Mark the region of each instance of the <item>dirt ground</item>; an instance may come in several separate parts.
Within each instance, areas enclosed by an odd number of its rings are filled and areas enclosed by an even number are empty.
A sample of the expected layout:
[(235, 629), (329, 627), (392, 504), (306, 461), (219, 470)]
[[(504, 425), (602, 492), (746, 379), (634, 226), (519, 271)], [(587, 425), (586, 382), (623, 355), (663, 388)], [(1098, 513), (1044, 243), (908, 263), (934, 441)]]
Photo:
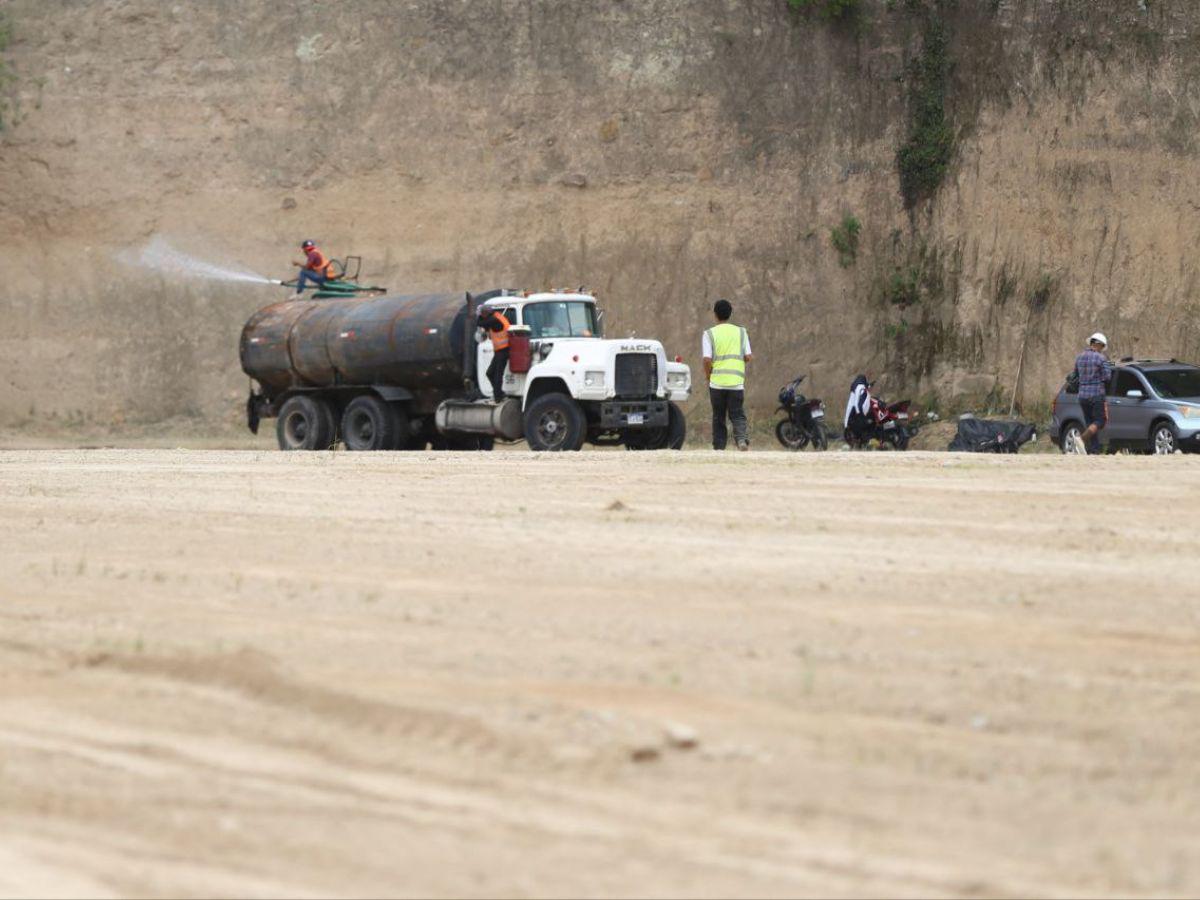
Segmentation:
[(15, 895), (643, 895), (1194, 895), (1200, 892), (1200, 604), (1196, 528), (1186, 517), (1200, 502), (1200, 461), (1187, 458), (980, 458), (943, 454), (286, 454), (267, 452), (66, 450), (0, 452), (0, 893)]

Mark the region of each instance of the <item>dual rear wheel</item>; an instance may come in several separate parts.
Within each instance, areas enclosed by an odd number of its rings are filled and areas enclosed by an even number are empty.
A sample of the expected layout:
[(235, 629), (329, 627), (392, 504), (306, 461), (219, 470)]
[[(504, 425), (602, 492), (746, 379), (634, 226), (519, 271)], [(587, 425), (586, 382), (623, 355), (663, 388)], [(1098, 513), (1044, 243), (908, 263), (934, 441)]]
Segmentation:
[(331, 448), (337, 439), (336, 421), (332, 407), (323, 400), (305, 395), (297, 395), (288, 399), (280, 410), (276, 423), (277, 440), (281, 450), (323, 450)]
[(396, 450), (407, 442), (409, 434), (407, 417), (402, 409), (374, 395), (362, 395), (354, 398), (346, 405), (339, 422), (332, 404), (323, 398), (300, 394), (288, 399), (281, 408), (276, 422), (277, 440), (281, 450), (329, 450), (340, 438), (350, 451)]
[(450, 438), (439, 435), (412, 434), (408, 416), (399, 404), (386, 402), (375, 394), (365, 394), (354, 397), (346, 405), (339, 419), (331, 402), (323, 398), (305, 394), (298, 394), (288, 399), (279, 411), (276, 426), (278, 444), (281, 450), (324, 450), (332, 448), (340, 439), (348, 450), (356, 452), (401, 450), (424, 450), (428, 445), (436, 450), (491, 451), (495, 440), (487, 435), (461, 435)]
[(345, 408), (341, 421), (341, 435), (348, 451), (361, 451), (399, 450), (407, 443), (409, 436), (408, 420), (403, 410), (372, 394), (365, 394), (354, 398)]

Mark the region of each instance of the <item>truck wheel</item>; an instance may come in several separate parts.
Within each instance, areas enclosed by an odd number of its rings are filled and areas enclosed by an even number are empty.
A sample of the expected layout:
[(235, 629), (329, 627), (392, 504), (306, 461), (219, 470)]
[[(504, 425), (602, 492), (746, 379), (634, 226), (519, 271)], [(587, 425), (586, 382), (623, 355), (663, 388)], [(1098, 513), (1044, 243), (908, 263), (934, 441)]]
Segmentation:
[(582, 411), (572, 398), (562, 393), (550, 393), (542, 396), (531, 403), (524, 415), (524, 429), (526, 440), (532, 451), (578, 451), (582, 446), (586, 437), (586, 419)]
[(367, 394), (355, 398), (348, 404), (342, 418), (342, 437), (349, 451), (373, 451), (397, 449), (408, 434), (407, 419), (402, 411), (388, 404), (373, 394)]
[(682, 410), (672, 402), (669, 406), (669, 417), (667, 429), (667, 436), (666, 449), (678, 451), (682, 449), (686, 438), (686, 417)]
[(325, 401), (305, 395), (296, 395), (287, 400), (281, 409), (276, 423), (277, 439), (280, 449), (285, 451), (328, 449), (334, 443), (335, 431), (332, 409)]
[(668, 409), (668, 423), (665, 427), (626, 432), (624, 438), (626, 449), (633, 451), (670, 449), (675, 450), (682, 449), (686, 436), (686, 418), (683, 412), (672, 402)]

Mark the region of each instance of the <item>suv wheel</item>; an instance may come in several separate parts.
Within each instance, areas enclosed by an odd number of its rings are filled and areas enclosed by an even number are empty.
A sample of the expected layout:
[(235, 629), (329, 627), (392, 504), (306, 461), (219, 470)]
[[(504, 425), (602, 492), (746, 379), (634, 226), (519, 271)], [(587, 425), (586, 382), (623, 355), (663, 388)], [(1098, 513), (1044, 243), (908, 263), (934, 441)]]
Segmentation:
[(1176, 452), (1178, 448), (1178, 440), (1174, 430), (1170, 424), (1163, 422), (1155, 425), (1152, 431), (1150, 440), (1151, 450), (1154, 455), (1168, 455)]
[(1078, 453), (1076, 438), (1082, 438), (1083, 430), (1077, 423), (1072, 422), (1063, 426), (1060, 436), (1060, 448), (1064, 454), (1074, 455)]

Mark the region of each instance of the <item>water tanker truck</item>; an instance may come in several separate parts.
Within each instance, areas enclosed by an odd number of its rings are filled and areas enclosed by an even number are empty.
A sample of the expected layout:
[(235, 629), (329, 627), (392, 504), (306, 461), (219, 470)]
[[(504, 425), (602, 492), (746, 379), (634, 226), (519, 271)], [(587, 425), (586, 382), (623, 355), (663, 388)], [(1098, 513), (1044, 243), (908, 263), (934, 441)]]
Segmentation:
[[(541, 451), (579, 450), (584, 444), (623, 445), (632, 450), (680, 449), (687, 425), (678, 404), (687, 399), (691, 385), (688, 365), (668, 359), (660, 342), (643, 338), (605, 339), (595, 297), (583, 292), (524, 293), (495, 289), (482, 294), (460, 293), (358, 297), (283, 301), (258, 310), (244, 326), (240, 342), (241, 364), (253, 381), (247, 407), (248, 426), (256, 434), (261, 419), (275, 417), (278, 443), (283, 450), (319, 450), (343, 442), (348, 450), (458, 449), (491, 450), (495, 441), (525, 440), (531, 449)], [(493, 354), (491, 343), (476, 324), (481, 308), (499, 309), (512, 324), (510, 361), (504, 375), (504, 397), (494, 398), (485, 374)]]

